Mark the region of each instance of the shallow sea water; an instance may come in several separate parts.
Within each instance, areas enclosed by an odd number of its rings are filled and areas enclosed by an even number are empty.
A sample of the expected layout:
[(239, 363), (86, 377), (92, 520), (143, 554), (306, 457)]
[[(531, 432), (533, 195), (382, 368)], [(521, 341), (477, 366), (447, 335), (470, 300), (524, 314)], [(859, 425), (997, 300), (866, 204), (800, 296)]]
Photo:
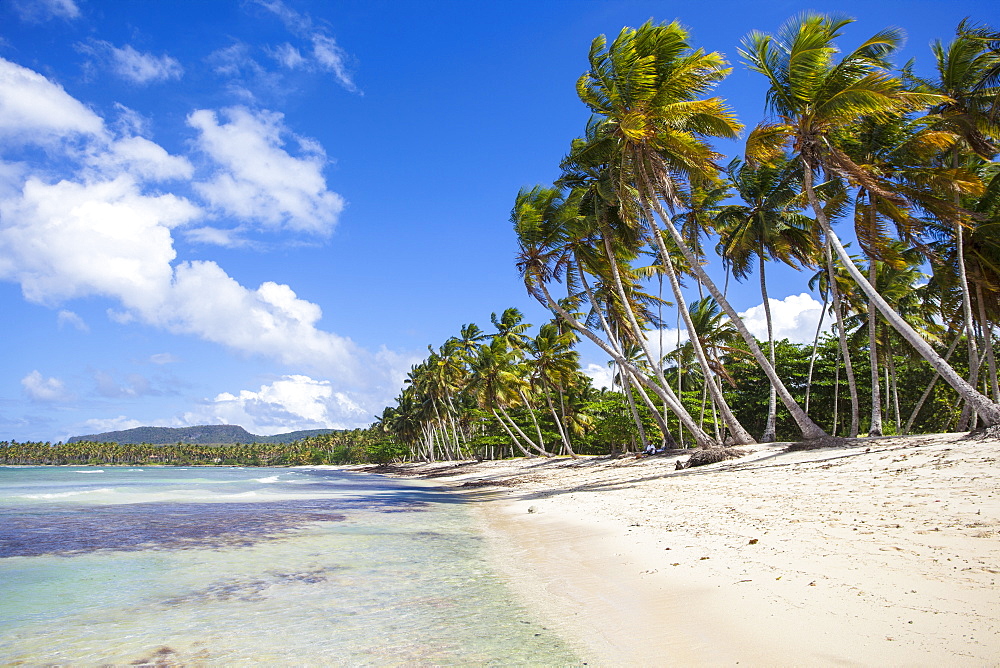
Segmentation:
[(515, 602), (509, 589), (491, 569), (466, 507), (454, 496), (428, 486), (359, 473), (322, 469), (0, 467), (0, 663), (96, 665), (114, 663), (304, 665), (578, 665), (572, 650)]

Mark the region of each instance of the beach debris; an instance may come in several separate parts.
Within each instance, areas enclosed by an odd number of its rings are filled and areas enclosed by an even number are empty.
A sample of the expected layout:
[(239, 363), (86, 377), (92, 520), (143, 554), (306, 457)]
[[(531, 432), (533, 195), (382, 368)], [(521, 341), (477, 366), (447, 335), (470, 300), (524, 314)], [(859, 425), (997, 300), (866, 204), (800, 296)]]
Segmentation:
[(674, 466), (677, 470), (710, 464), (745, 456), (751, 452), (745, 449), (726, 447), (712, 447), (697, 450), (693, 452), (686, 462), (678, 460)]
[(754, 545), (758, 543), (759, 542), (758, 539), (754, 538), (752, 540), (751, 538), (748, 542), (749, 545)]
[(527, 511), (529, 514), (538, 513), (537, 508), (533, 505), (528, 507)]

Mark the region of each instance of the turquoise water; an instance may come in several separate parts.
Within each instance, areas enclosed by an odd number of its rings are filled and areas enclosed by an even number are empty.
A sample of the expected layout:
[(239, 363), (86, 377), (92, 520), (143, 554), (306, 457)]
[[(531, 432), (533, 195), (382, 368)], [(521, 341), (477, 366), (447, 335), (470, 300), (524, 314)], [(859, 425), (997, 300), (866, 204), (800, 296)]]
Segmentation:
[(481, 539), (473, 529), (467, 510), (456, 497), (431, 487), (364, 474), (323, 469), (0, 467), (0, 663), (97, 665), (114, 663), (308, 665), (566, 665), (579, 662), (569, 648), (512, 600), (511, 593), (488, 565)]

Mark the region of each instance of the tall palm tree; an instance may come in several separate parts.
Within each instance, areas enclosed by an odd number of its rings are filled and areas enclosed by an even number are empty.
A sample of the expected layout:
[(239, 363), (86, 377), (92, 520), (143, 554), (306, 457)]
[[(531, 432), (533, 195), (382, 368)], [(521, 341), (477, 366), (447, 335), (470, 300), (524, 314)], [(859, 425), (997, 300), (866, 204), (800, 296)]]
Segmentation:
[(814, 185), (814, 176), (821, 171), (849, 179), (891, 201), (900, 201), (900, 196), (884, 186), (877, 175), (854, 162), (838, 144), (837, 138), (862, 121), (884, 122), (944, 101), (940, 95), (907, 90), (900, 79), (890, 74), (888, 58), (898, 47), (902, 34), (893, 28), (881, 31), (835, 62), (835, 40), (852, 19), (805, 14), (784, 25), (775, 37), (754, 31), (746, 38), (740, 51), (751, 70), (763, 74), (768, 82), (767, 104), (781, 122), (758, 126), (748, 141), (748, 155), (766, 162), (789, 144), (803, 166), (803, 187), (820, 227), (848, 272), (868, 298), (902, 336), (980, 413), (988, 426), (1000, 423), (1000, 407), (975, 389), (938, 355), (931, 345), (888, 305), (853, 263), (820, 204)]
[(540, 327), (537, 335), (528, 342), (528, 349), (532, 362), (531, 367), (534, 379), (541, 385), (541, 392), (544, 396), (553, 419), (556, 425), (566, 452), (576, 459), (564, 422), (565, 415), (556, 412), (551, 396), (553, 390), (558, 391), (560, 398), (560, 404), (563, 404), (563, 388), (572, 383), (579, 368), (579, 353), (572, 348), (574, 342), (572, 334), (559, 332), (558, 327), (552, 323), (546, 323)]
[[(811, 231), (813, 221), (800, 213), (801, 209), (797, 166), (793, 161), (781, 160), (771, 165), (748, 165), (735, 158), (726, 168), (726, 174), (743, 203), (721, 206), (715, 222), (716, 228), (720, 235), (720, 252), (738, 280), (746, 279), (753, 271), (756, 260), (767, 330), (770, 362), (775, 364), (775, 347), (772, 318), (766, 279), (766, 264), (768, 260), (783, 262), (795, 268), (811, 263), (814, 241)], [(769, 392), (768, 415), (761, 442), (773, 442), (776, 438), (776, 391), (772, 385)]]
[[(608, 310), (607, 317), (614, 329), (613, 337), (619, 339), (623, 347), (633, 343), (645, 356), (647, 366), (661, 386), (667, 385), (662, 372), (661, 354), (655, 354), (646, 333), (650, 322), (662, 331), (662, 323), (654, 320), (652, 313), (644, 309), (645, 303), (654, 302), (657, 306), (657, 313), (662, 312), (662, 299), (644, 295), (637, 287), (636, 279), (642, 274), (631, 267), (642, 245), (641, 230), (634, 216), (634, 212), (607, 197), (614, 174), (605, 162), (584, 163), (569, 157), (563, 163), (564, 173), (559, 183), (575, 188), (573, 192), (580, 193), (580, 219), (591, 225), (604, 252), (603, 262), (587, 264), (599, 272), (602, 283), (613, 291), (614, 296), (603, 300), (610, 305), (614, 304), (618, 308)], [(737, 420), (720, 392), (713, 391), (713, 398), (722, 411), (726, 422), (738, 443), (752, 443), (753, 439)], [(681, 302), (683, 298), (673, 266), (670, 262), (661, 263), (669, 278), (676, 299)], [(696, 343), (696, 356), (706, 375), (708, 371), (707, 359)], [(668, 432), (664, 419), (654, 410), (655, 416), (666, 439)], [(589, 152), (588, 160), (595, 161), (596, 152)], [(644, 402), (652, 408), (652, 404), (643, 393)], [(624, 378), (626, 388), (634, 384)], [(618, 314), (623, 315), (622, 322), (618, 322)]]
[[(632, 364), (624, 354), (615, 329), (607, 320), (603, 301), (599, 299), (587, 278), (588, 268), (598, 276), (610, 274), (599, 265), (607, 260), (603, 253), (594, 253), (594, 248), (599, 245), (591, 225), (579, 213), (579, 190), (573, 190), (566, 196), (559, 189), (538, 187), (518, 193), (511, 216), (519, 242), (517, 265), (529, 294), (553, 312), (564, 322), (596, 345), (618, 364), (627, 370), (635, 381), (658, 396), (700, 445), (711, 445), (715, 443), (696, 423), (667, 383), (656, 383)], [(582, 323), (568, 308), (573, 304), (556, 300), (550, 293), (548, 284), (554, 282), (565, 282), (573, 302), (578, 298), (588, 300), (604, 337), (598, 334), (590, 316)]]
[(470, 366), (469, 392), (476, 400), (481, 409), (490, 411), (494, 417), (525, 456), (531, 456), (521, 441), (540, 454), (547, 456), (552, 456), (544, 447), (544, 443), (535, 443), (521, 428), (509, 413), (508, 408), (524, 403), (529, 413), (532, 409), (525, 400), (528, 383), (517, 363), (515, 356), (502, 337), (495, 337), (491, 342), (480, 346)]
[[(929, 117), (936, 121), (935, 126), (947, 130), (958, 139), (942, 152), (941, 163), (959, 173), (964, 161), (963, 154), (972, 153), (987, 161), (997, 154), (1000, 137), (1000, 124), (993, 114), (996, 97), (999, 90), (997, 86), (982, 86), (984, 79), (988, 79), (990, 70), (997, 67), (998, 55), (987, 49), (984, 41), (975, 37), (960, 25), (954, 40), (945, 46), (939, 39), (931, 45), (936, 67), (936, 79), (917, 78), (908, 70), (907, 75), (922, 90), (942, 95), (943, 100), (931, 109)], [(968, 214), (957, 206), (962, 193), (956, 189), (953, 193), (956, 210), (946, 218), (951, 224), (957, 256), (957, 278), (961, 294), (966, 336), (968, 345), (970, 374), (969, 383), (976, 387), (979, 365), (979, 352), (974, 331), (974, 318), (972, 308), (972, 297), (964, 255), (965, 251), (964, 228), (969, 225)]]
[(722, 99), (703, 97), (730, 72), (722, 55), (689, 47), (687, 31), (677, 23), (656, 26), (650, 22), (637, 29), (625, 28), (610, 45), (603, 35), (594, 40), (590, 53), (590, 69), (577, 83), (578, 96), (595, 114), (585, 139), (575, 141), (569, 160), (583, 165), (607, 161), (613, 176), (609, 196), (615, 197), (623, 214), (622, 218), (645, 228), (645, 234), (656, 246), (665, 262), (669, 256), (657, 219), (685, 256), (696, 277), (727, 312), (806, 438), (819, 438), (825, 433), (800, 409), (745, 325), (698, 261), (666, 210), (679, 203), (679, 179), (710, 183), (718, 179), (715, 162), (719, 157), (706, 142), (709, 137), (733, 138), (741, 127)]

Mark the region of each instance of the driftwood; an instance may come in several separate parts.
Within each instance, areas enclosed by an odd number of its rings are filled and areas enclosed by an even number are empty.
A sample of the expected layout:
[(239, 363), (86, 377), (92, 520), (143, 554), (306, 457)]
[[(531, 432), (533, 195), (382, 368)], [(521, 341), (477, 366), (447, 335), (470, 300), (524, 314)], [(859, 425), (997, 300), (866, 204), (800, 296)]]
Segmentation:
[(698, 466), (705, 465), (742, 457), (750, 453), (750, 450), (728, 447), (713, 447), (694, 451), (687, 461), (678, 460), (675, 465), (677, 470)]

